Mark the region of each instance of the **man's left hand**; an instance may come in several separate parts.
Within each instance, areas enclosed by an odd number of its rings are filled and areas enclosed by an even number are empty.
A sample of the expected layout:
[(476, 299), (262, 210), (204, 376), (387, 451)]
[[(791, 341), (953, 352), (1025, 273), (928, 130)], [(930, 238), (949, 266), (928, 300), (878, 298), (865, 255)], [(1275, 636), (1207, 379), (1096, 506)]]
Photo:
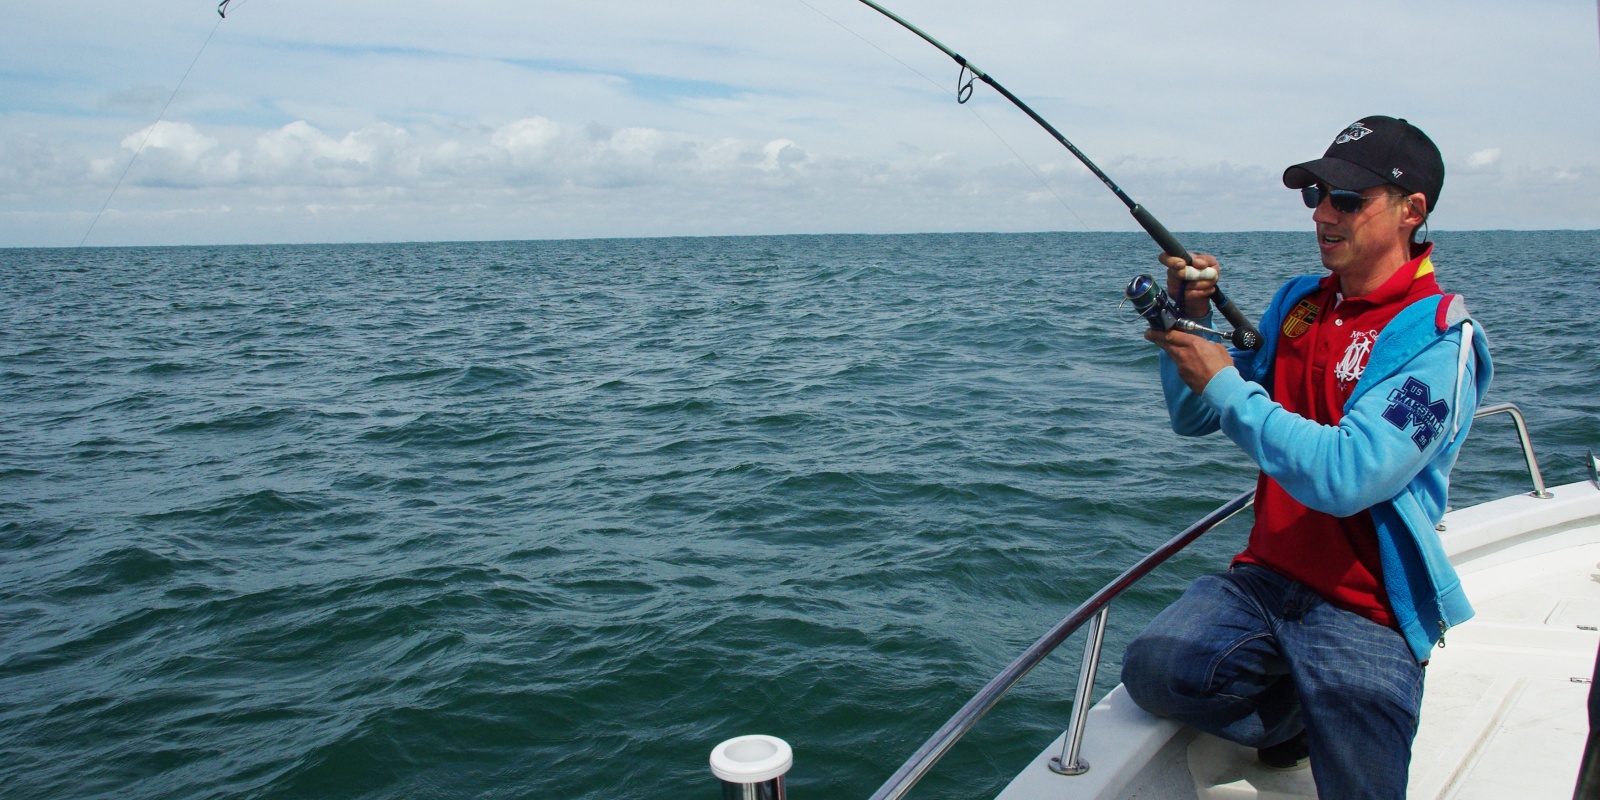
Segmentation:
[(1235, 365), (1232, 357), (1225, 346), (1189, 333), (1176, 330), (1161, 332), (1149, 328), (1145, 333), (1145, 338), (1163, 349), (1176, 365), (1180, 377), (1189, 388), (1197, 394), (1202, 393), (1209, 382), (1218, 372)]

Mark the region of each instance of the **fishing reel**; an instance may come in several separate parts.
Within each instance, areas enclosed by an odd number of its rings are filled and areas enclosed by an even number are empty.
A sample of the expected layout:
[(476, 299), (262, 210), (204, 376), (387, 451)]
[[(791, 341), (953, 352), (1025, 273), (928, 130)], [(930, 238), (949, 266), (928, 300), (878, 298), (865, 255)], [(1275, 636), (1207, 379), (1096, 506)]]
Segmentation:
[(1131, 279), (1124, 291), (1126, 299), (1132, 303), (1137, 313), (1149, 323), (1152, 329), (1165, 332), (1176, 329), (1191, 333), (1208, 333), (1220, 336), (1228, 340), (1237, 348), (1243, 350), (1260, 348), (1261, 338), (1258, 332), (1247, 323), (1241, 325), (1225, 312), (1232, 307), (1231, 303), (1219, 304), (1236, 327), (1231, 333), (1221, 331), (1206, 327), (1184, 316), (1183, 311), (1150, 274), (1140, 274)]

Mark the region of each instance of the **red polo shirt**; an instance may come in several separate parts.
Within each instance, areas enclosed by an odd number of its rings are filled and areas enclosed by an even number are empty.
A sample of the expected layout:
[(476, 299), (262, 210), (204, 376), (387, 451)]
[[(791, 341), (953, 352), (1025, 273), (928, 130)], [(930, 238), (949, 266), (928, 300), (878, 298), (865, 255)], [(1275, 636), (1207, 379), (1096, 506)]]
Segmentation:
[[(1442, 293), (1434, 277), (1430, 246), (1400, 269), (1373, 292), (1361, 298), (1341, 298), (1337, 275), (1325, 277), (1319, 287), (1289, 311), (1281, 328), (1273, 370), (1273, 398), (1287, 410), (1325, 425), (1337, 425), (1383, 327), (1411, 302)], [(1256, 519), (1246, 548), (1234, 562), (1257, 564), (1304, 583), (1333, 605), (1393, 628), (1396, 624), (1385, 593), (1374, 526), (1368, 510), (1343, 519), (1304, 506), (1265, 473), (1259, 475), (1255, 506)]]

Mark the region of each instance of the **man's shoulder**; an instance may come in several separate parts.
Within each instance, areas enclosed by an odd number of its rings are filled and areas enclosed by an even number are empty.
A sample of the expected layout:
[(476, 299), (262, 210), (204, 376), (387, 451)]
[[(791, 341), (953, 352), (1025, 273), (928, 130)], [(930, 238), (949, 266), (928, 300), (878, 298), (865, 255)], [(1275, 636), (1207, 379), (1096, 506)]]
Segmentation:
[[(1403, 374), (1415, 376), (1425, 372), (1441, 376), (1453, 383), (1458, 383), (1469, 364), (1475, 364), (1480, 398), (1492, 371), (1483, 334), (1467, 315), (1465, 303), (1458, 295), (1441, 294), (1419, 299), (1411, 303), (1386, 325), (1373, 346), (1363, 379), (1352, 396), (1352, 400), (1363, 395), (1377, 382)], [(1429, 378), (1422, 377), (1420, 385), (1426, 388)]]
[[(1304, 275), (1292, 278), (1278, 288), (1262, 315), (1260, 329), (1264, 335), (1275, 342), (1281, 327), (1289, 323), (1289, 319), (1296, 305), (1308, 299), (1318, 290), (1321, 281), (1317, 276)], [(1276, 348), (1269, 346), (1269, 351)]]
[(1391, 321), (1385, 328), (1385, 333), (1393, 331), (1392, 339), (1412, 339), (1423, 343), (1447, 337), (1452, 330), (1471, 320), (1465, 300), (1461, 295), (1446, 293), (1437, 293), (1411, 300)]
[(1471, 319), (1464, 297), (1457, 294), (1443, 293), (1434, 313), (1434, 325), (1441, 332), (1460, 325)]
[(1286, 312), (1286, 307), (1307, 297), (1316, 292), (1320, 287), (1322, 279), (1314, 275), (1302, 275), (1291, 278), (1277, 289), (1266, 311), (1263, 315), (1264, 319), (1275, 314), (1280, 316)]
[(1323, 285), (1326, 280), (1326, 276), (1307, 274), (1292, 277), (1279, 287), (1277, 294), (1303, 294), (1315, 290)]

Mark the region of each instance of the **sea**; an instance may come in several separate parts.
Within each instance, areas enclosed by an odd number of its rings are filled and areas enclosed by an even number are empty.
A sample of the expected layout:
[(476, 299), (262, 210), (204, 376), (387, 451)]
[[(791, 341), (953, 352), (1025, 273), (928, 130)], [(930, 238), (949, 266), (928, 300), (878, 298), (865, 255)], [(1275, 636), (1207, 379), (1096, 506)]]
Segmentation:
[[(1094, 590), (1183, 527), (1254, 484), (1254, 466), (1224, 438), (1180, 439), (1168, 429), (1145, 324), (1118, 301), (1129, 278), (1159, 267), (1142, 233), (1038, 233), (742, 237), (462, 243), (0, 250), (0, 796), (7, 798), (719, 798), (707, 761), (718, 741), (752, 732), (783, 737), (796, 753), (787, 789), (794, 800), (866, 797), (984, 683)], [(1600, 295), (1600, 232), (1435, 232), (1440, 282), (1464, 296), (1491, 341), (1496, 371), (1488, 401), (1520, 404), (1549, 484), (1586, 480), (1585, 452), (1600, 448), (1600, 355), (1593, 321)], [(988, 798), (1066, 726), (1082, 643), (1081, 632), (1029, 676), (923, 781), (916, 797)], [(1115, 686), (1122, 646), (1197, 575), (1223, 568), (1248, 532), (1248, 512), (1204, 537), (1114, 603), (1097, 693)], [(1287, 277), (1321, 271), (1311, 233), (1192, 233), (1187, 245), (1219, 256), (1232, 299), (1254, 317)], [(1456, 469), (1451, 502), (1457, 508), (1532, 488), (1509, 417), (1475, 425)]]

